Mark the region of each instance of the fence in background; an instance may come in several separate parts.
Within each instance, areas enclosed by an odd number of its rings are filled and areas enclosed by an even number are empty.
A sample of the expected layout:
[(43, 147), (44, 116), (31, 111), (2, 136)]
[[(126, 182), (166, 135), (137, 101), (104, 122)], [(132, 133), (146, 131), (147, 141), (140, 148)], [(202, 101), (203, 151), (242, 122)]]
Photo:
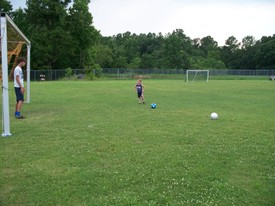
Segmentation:
[[(100, 76), (101, 78), (120, 79), (148, 78), (163, 79), (185, 79), (186, 70), (180, 69), (119, 69), (105, 68), (100, 71), (96, 70), (93, 71), (95, 76)], [(221, 79), (225, 78), (225, 79), (246, 77), (251, 78), (264, 78), (268, 79), (271, 76), (275, 76), (275, 70), (220, 70), (209, 70), (209, 79)], [(43, 79), (46, 81), (52, 81), (66, 79), (66, 70), (31, 70), (30, 75), (32, 81), (43, 81)], [(72, 70), (72, 75), (74, 79), (84, 79), (86, 75), (84, 70), (79, 70), (75, 69), (77, 70)]]

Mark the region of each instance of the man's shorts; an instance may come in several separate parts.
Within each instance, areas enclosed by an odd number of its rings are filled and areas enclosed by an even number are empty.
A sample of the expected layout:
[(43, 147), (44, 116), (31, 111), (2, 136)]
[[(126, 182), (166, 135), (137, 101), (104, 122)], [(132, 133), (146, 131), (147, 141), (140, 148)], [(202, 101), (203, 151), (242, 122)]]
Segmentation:
[(20, 87), (18, 88), (19, 87), (14, 87), (15, 89), (16, 100), (17, 102), (22, 101), (24, 101), (24, 94), (22, 94)]

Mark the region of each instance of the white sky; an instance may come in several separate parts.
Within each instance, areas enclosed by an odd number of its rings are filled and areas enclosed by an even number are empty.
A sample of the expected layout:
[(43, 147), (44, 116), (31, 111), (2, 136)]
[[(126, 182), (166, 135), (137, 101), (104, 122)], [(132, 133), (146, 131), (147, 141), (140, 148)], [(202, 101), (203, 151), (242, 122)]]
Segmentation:
[[(95, 28), (99, 30), (103, 36), (110, 36), (129, 31), (129, 32), (138, 34), (143, 33), (148, 34), (149, 32), (158, 34), (160, 32), (164, 35), (176, 29), (182, 29), (187, 36), (191, 38), (202, 38), (209, 35), (212, 37), (222, 46), (227, 38), (234, 35), (240, 42), (246, 35), (253, 35), (257, 40), (264, 36), (272, 36), (275, 32), (275, 0), (92, 0), (89, 7), (92, 14)], [(14, 8), (25, 5), (26, 0), (10, 0)]]

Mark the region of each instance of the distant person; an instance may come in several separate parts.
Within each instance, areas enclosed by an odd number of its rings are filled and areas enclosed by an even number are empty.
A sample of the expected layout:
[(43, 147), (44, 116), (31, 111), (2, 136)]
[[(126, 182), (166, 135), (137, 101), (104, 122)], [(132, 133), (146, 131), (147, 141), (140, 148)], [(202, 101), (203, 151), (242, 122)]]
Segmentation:
[(24, 95), (25, 91), (24, 86), (24, 77), (22, 69), (25, 67), (26, 63), (26, 59), (22, 57), (19, 57), (17, 60), (17, 65), (15, 69), (14, 70), (14, 84), (16, 99), (16, 103), (15, 118), (19, 119), (23, 119), (25, 117), (21, 116), (21, 111), (24, 101)]
[(141, 104), (141, 103), (145, 104), (144, 97), (144, 85), (142, 84), (142, 80), (139, 79), (137, 82), (137, 85), (136, 83), (135, 88), (137, 92), (138, 100), (139, 104)]

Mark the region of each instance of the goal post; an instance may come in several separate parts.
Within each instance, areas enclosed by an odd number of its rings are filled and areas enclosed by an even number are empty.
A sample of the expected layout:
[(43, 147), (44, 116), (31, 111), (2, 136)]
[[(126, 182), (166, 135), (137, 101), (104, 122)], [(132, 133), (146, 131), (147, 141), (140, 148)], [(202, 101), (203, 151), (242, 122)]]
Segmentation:
[(209, 70), (187, 70), (186, 73), (186, 80), (187, 82), (198, 81), (204, 81), (208, 82), (209, 78)]
[(0, 13), (0, 18), (1, 18), (0, 22), (1, 36), (1, 46), (0, 44), (1, 50), (1, 67), (0, 65), (2, 84), (2, 129), (3, 131), (2, 136), (11, 136), (10, 130), (9, 99), (9, 81), (8, 76), (9, 68), (9, 64), (13, 56), (15, 55), (14, 61), (16, 60), (21, 51), (21, 50), (15, 54), (14, 50), (18, 49), (18, 45), (22, 44), (26, 44), (27, 48), (27, 53), (25, 56), (27, 60), (26, 68), (27, 74), (26, 103), (30, 103), (30, 52), (31, 46), (30, 42), (17, 26), (12, 20), (6, 13)]

